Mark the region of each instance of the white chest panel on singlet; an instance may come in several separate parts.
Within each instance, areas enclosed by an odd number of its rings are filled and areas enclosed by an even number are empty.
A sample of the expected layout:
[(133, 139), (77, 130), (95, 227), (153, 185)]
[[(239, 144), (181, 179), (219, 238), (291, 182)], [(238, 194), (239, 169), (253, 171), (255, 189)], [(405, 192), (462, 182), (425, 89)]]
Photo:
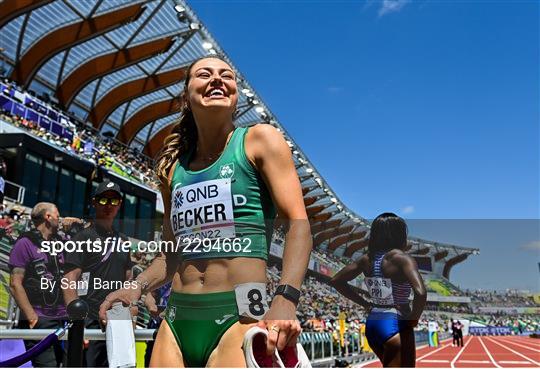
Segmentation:
[(171, 224), (176, 238), (203, 239), (226, 238), (235, 238), (235, 233), (232, 198), (231, 193), (231, 179), (216, 179), (184, 186), (176, 186), (172, 192), (171, 207)]
[(387, 278), (375, 277), (365, 277), (365, 283), (368, 291), (374, 304), (378, 305), (382, 305), (389, 306), (394, 305), (394, 300), (393, 296), (392, 283), (391, 279)]

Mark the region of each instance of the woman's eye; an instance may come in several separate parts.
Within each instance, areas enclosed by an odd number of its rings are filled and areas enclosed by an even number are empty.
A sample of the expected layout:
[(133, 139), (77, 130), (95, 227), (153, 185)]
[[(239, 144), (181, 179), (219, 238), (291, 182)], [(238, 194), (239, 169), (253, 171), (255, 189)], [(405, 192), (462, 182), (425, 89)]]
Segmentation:
[(210, 74), (208, 73), (199, 73), (197, 76), (201, 78), (209, 78), (210, 76)]

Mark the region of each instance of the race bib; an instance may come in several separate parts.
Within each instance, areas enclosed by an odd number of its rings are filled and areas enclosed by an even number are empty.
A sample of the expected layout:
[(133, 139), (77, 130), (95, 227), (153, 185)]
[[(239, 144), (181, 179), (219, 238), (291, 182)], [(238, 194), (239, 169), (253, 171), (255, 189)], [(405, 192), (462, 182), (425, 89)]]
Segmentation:
[(387, 278), (371, 277), (365, 277), (365, 283), (372, 300), (374, 304), (379, 305), (383, 305), (387, 306), (394, 305), (392, 290), (392, 284), (391, 279)]
[(235, 232), (232, 197), (231, 192), (231, 178), (206, 181), (186, 186), (178, 186), (173, 189), (171, 204), (171, 223), (174, 234), (177, 238), (183, 239), (187, 238), (192, 239), (200, 239), (235, 238)]
[(266, 287), (266, 283), (243, 283), (235, 286), (236, 301), (239, 313), (240, 316), (249, 317), (257, 320), (261, 320), (268, 310)]

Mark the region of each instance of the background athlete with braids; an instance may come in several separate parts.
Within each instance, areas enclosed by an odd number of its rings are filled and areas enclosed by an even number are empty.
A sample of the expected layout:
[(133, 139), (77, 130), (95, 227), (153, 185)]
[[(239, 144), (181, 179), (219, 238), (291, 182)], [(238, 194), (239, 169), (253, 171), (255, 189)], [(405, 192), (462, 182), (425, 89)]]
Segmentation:
[[(415, 260), (405, 252), (407, 244), (407, 225), (402, 218), (393, 213), (383, 213), (376, 217), (371, 225), (368, 247), (368, 252), (351, 264), (342, 269), (332, 278), (331, 283), (341, 294), (364, 307), (369, 313), (366, 322), (366, 337), (370, 346), (379, 358), (384, 367), (415, 367), (415, 339), (413, 329), (417, 324), (426, 302), (427, 292)], [(348, 283), (360, 274), (364, 274), (366, 286), (370, 297), (370, 301), (366, 300), (363, 296), (354, 291)], [(412, 290), (414, 295), (411, 309), (409, 302), (409, 296)]]
[[(137, 277), (139, 289), (117, 291), (109, 295), (99, 310), (102, 320), (114, 300), (129, 304), (138, 300), (142, 294), (173, 280), (173, 291), (155, 343), (150, 365), (164, 367), (193, 366), (246, 366), (242, 346), (245, 332), (256, 324), (268, 330), (267, 354), (295, 345), (301, 328), (296, 318), (297, 291), (301, 286), (307, 267), (312, 241), (300, 185), (289, 148), (281, 134), (272, 125), (260, 124), (247, 128), (235, 128), (233, 121), (238, 95), (235, 72), (221, 58), (209, 57), (194, 62), (188, 69), (182, 98), (183, 104), (180, 121), (166, 141), (157, 162), (157, 173), (161, 180), (165, 211), (163, 232), (165, 240), (188, 240), (181, 251), (157, 258), (149, 268)], [(269, 309), (266, 303), (266, 263), (272, 228), (268, 224), (277, 214), (288, 226), (284, 252), (280, 294), (276, 293)], [(206, 237), (225, 240), (218, 250), (199, 240)]]

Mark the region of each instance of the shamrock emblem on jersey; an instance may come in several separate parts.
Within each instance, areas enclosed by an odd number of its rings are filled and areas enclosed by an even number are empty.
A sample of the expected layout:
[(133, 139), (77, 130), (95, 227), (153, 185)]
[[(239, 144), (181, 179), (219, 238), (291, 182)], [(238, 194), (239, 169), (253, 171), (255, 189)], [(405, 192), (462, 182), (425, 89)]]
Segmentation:
[(219, 172), (220, 177), (223, 178), (232, 178), (235, 170), (234, 163), (230, 163), (221, 166)]
[(174, 197), (174, 207), (177, 209), (181, 207), (183, 203), (184, 195), (183, 197), (182, 191), (176, 191)]

